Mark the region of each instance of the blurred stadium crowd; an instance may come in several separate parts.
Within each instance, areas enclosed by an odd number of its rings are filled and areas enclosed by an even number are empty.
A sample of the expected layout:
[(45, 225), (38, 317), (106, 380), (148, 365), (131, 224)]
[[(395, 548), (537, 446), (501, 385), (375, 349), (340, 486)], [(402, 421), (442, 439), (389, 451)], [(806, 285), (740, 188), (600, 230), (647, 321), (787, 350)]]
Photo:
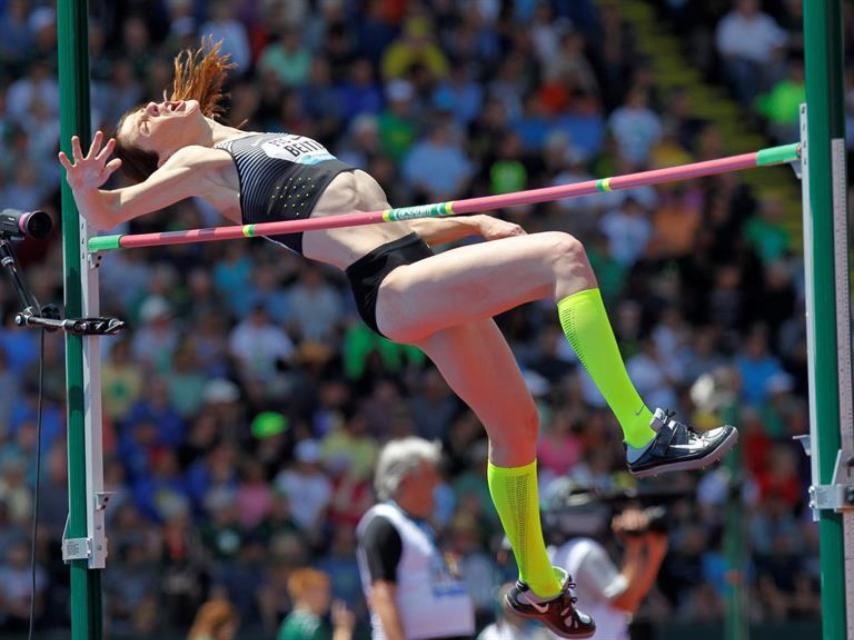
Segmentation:
[[(214, 593), (228, 599), (239, 613), (240, 628), (273, 637), (291, 606), (286, 585), (294, 569), (311, 565), (330, 575), (333, 593), (365, 619), (354, 554), (354, 525), (372, 501), (371, 466), (380, 445), (390, 437), (412, 434), (443, 441), (447, 460), (435, 521), (445, 545), (457, 555), (484, 625), (493, 617), (495, 588), (511, 574), (495, 562), (501, 532), (485, 484), (486, 445), (482, 428), (417, 350), (380, 340), (359, 322), (343, 278), (260, 240), (110, 253), (101, 265), (102, 310), (131, 322), (125, 337), (103, 339), (106, 482), (115, 493), (109, 511), (110, 558), (104, 580), (107, 623), (113, 638), (188, 629), (198, 606)], [(727, 155), (725, 140), (714, 126), (696, 115), (688, 92), (661, 89), (618, 2), (586, 0), (155, 0), (89, 1), (93, 123), (109, 130), (125, 110), (161, 95), (170, 82), (172, 55), (210, 33), (235, 60), (228, 122), (250, 130), (287, 131), (317, 138), (342, 159), (374, 174), (396, 206), (538, 187)], [(804, 502), (809, 466), (790, 438), (808, 430), (802, 262), (779, 198), (758, 196), (737, 174), (590, 197), (503, 212), (528, 230), (564, 229), (585, 240), (631, 374), (650, 406), (674, 407), (701, 427), (726, 418), (741, 426), (739, 493), (745, 507), (752, 619), (817, 616), (817, 537)], [(748, 118), (773, 140), (792, 141), (803, 81), (799, 2), (659, 0), (660, 18), (691, 45), (685, 64), (699, 64), (708, 80), (725, 84)], [(58, 210), (60, 175), (55, 11), (48, 1), (0, 0), (0, 135), (7, 149), (0, 160), (1, 206)], [(499, 317), (542, 412), (540, 464), (544, 497), (552, 479), (567, 475), (604, 488), (625, 487), (624, 458), (616, 424), (561, 335), (552, 303), (528, 305)], [(32, 502), (38, 336), (12, 327), (17, 303), (8, 281), (0, 282), (0, 632), (25, 629), (29, 594), (28, 543)], [(698, 477), (672, 477), (667, 483), (692, 495), (671, 505), (671, 548), (655, 590), (638, 617), (643, 620), (716, 620), (722, 616), (728, 576), (721, 546), (728, 475), (720, 469)], [(67, 625), (68, 584), (58, 545), (67, 509), (63, 345), (58, 335), (48, 335), (41, 541), (36, 584), (38, 626), (49, 630)], [(61, 244), (55, 239), (20, 246), (28, 278), (41, 302), (61, 301)], [(131, 232), (217, 225), (222, 219), (200, 202), (188, 201), (128, 225)], [(698, 409), (689, 392), (697, 377), (711, 372), (715, 381), (711, 402)]]

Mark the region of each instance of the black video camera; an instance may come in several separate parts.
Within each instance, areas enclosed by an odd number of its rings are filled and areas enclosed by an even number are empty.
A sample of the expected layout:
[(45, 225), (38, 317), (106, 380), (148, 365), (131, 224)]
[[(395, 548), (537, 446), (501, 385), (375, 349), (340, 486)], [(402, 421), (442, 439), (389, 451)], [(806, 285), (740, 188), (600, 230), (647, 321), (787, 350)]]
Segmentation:
[(50, 215), (44, 211), (39, 210), (28, 212), (12, 209), (3, 209), (0, 213), (0, 238), (7, 239), (21, 239), (27, 237), (42, 239), (49, 235), (53, 226), (53, 221)]
[(648, 505), (639, 508), (646, 517), (646, 525), (641, 529), (623, 532), (628, 536), (638, 536), (650, 532), (666, 534), (668, 530), (668, 508), (662, 504), (691, 495), (685, 491), (664, 491), (660, 489), (652, 491), (641, 491), (630, 489), (599, 490), (579, 484), (566, 477), (557, 481), (546, 500), (546, 506), (542, 513), (543, 526), (547, 537), (553, 542), (561, 542), (572, 537), (595, 537), (608, 534), (612, 517), (630, 505)]

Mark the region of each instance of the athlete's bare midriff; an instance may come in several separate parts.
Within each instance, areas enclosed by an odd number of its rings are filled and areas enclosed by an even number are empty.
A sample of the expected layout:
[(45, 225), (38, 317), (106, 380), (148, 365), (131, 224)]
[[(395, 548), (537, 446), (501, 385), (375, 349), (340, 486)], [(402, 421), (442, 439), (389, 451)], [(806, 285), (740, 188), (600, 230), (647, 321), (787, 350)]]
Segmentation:
[[(380, 224), (306, 232), (303, 237), (303, 253), (307, 258), (336, 266), (342, 270), (378, 246), (404, 236), (412, 231), (403, 223), (384, 223)], [(386, 194), (374, 178), (362, 170), (341, 172), (328, 184), (311, 213), (312, 218), (336, 215), (358, 211), (373, 211), (389, 208)], [(224, 150), (211, 148), (209, 153), (228, 158), (228, 163), (217, 163), (217, 169), (211, 172), (202, 198), (237, 225), (242, 223), (240, 211), (240, 188), (237, 170), (228, 153)]]
[[(305, 233), (303, 239), (303, 252), (306, 257), (337, 266), (342, 270), (378, 246), (407, 235), (411, 230), (406, 224), (397, 222), (326, 230)], [(384, 191), (374, 178), (364, 171), (343, 172), (335, 177), (324, 191), (312, 212), (312, 217), (332, 216), (357, 211), (374, 211), (390, 208)]]

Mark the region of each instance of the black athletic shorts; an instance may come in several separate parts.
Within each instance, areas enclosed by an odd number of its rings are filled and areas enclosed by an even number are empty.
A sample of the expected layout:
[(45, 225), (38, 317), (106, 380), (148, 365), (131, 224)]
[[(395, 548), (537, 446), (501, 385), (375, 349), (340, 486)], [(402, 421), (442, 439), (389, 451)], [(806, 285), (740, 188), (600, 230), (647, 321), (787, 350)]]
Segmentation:
[(347, 267), (346, 274), (350, 281), (358, 312), (366, 324), (378, 334), (383, 335), (378, 328), (376, 320), (376, 305), (379, 286), (387, 274), (399, 266), (413, 263), (433, 255), (432, 251), (420, 237), (413, 233), (377, 247)]

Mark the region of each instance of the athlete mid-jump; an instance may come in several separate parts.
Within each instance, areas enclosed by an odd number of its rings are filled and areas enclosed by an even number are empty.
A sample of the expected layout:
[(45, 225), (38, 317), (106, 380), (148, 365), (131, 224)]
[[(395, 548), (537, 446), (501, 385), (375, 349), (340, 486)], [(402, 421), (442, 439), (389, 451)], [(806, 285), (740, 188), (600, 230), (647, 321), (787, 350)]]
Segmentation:
[[(429, 356), (457, 395), (471, 407), (486, 428), (490, 444), (488, 478), (490, 492), (520, 568), (519, 583), (508, 593), (507, 604), (520, 615), (539, 619), (562, 638), (588, 638), (596, 628), (591, 618), (575, 608), (568, 577), (550, 566), (541, 534), (536, 467), (537, 411), (510, 350), (492, 317), (519, 305), (543, 298), (554, 299), (563, 332), (620, 423), (626, 445), (629, 470), (637, 476), (700, 468), (720, 459), (738, 438), (735, 428), (726, 425), (699, 435), (661, 409), (651, 411), (638, 394), (626, 371), (591, 267), (581, 242), (567, 233), (549, 232), (526, 235), (520, 227), (485, 215), (449, 219), (432, 219), (283, 235), (271, 239), (308, 258), (339, 267), (348, 275), (361, 317), (375, 331), (395, 341), (417, 345)], [(125, 114), (110, 141), (98, 132), (85, 156), (77, 138), (72, 139), (72, 158), (59, 154), (80, 212), (95, 228), (106, 229), (193, 196), (204, 199), (234, 223), (244, 224), (390, 208), (384, 191), (371, 176), (334, 158), (321, 143), (296, 135), (244, 131), (219, 123), (221, 91), (228, 65), (215, 46), (210, 52), (189, 52), (175, 59), (176, 76), (171, 100), (149, 103)], [(433, 254), (430, 246), (474, 235), (480, 235), (487, 241)], [(137, 184), (114, 190), (99, 189), (120, 166)]]

